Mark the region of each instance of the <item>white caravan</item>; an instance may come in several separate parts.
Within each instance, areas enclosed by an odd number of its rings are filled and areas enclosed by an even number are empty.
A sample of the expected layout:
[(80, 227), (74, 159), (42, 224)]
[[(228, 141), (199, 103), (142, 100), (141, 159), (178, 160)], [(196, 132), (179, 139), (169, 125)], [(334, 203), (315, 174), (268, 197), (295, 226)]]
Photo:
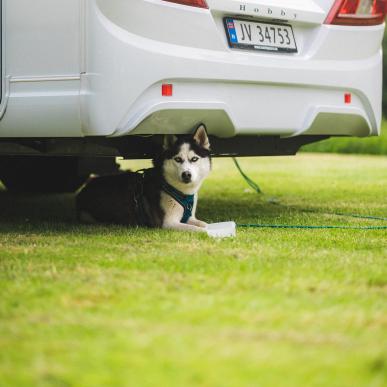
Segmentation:
[(198, 123), (204, 123), (212, 137), (214, 155), (270, 155), (293, 154), (304, 144), (332, 136), (370, 136), (379, 134), (381, 121), (382, 67), (381, 45), (387, 8), (386, 0), (34, 0), (1, 0), (2, 86), (0, 113), (0, 178), (10, 190), (73, 190), (90, 171), (100, 171), (119, 155), (128, 158), (150, 157), (159, 148), (161, 135), (168, 133), (182, 134), (191, 132)]

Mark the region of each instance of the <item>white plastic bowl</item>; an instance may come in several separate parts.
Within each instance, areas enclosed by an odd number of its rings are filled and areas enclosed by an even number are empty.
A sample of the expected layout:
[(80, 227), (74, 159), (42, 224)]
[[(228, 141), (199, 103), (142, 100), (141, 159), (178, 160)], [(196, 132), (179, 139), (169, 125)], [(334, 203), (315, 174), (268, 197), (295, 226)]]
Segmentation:
[(213, 223), (208, 225), (207, 228), (207, 234), (212, 237), (217, 238), (235, 237), (236, 235), (236, 226), (235, 222), (231, 221), (229, 222)]

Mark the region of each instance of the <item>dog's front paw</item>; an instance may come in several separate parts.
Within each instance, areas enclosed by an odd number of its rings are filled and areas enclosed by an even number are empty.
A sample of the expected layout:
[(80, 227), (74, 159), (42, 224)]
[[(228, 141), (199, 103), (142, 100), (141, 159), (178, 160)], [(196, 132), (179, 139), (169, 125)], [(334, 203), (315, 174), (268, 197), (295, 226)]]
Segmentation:
[(164, 223), (162, 227), (162, 228), (167, 229), (178, 231), (198, 232), (206, 232), (206, 229), (203, 228), (192, 224), (188, 224), (182, 223), (178, 222), (180, 223)]
[(198, 220), (196, 221), (198, 222), (197, 225), (198, 227), (205, 228), (205, 230), (208, 226), (209, 225), (205, 222)]
[(194, 218), (191, 218), (188, 222), (188, 224), (194, 225), (194, 226), (206, 229), (208, 225), (208, 224), (204, 222)]

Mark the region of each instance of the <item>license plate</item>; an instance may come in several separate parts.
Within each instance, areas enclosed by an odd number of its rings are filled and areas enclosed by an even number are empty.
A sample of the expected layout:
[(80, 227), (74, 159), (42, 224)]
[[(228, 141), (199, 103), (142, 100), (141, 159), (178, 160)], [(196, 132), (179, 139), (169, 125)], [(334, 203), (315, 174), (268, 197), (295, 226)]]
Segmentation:
[(292, 27), (291, 25), (259, 22), (254, 22), (246, 20), (237, 19), (226, 17), (224, 21), (227, 33), (229, 44), (231, 48), (238, 48), (256, 50), (293, 53), (297, 52), (297, 47)]

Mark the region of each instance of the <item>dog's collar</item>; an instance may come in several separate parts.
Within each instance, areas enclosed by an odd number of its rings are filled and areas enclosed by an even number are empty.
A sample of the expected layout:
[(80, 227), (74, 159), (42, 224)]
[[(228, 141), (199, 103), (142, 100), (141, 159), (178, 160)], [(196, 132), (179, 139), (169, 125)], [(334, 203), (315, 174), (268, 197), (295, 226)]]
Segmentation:
[(169, 184), (164, 180), (163, 179), (161, 187), (163, 191), (169, 195), (174, 199), (183, 207), (184, 211), (183, 216), (181, 220), (181, 223), (187, 223), (192, 214), (194, 203), (194, 199), (195, 195), (187, 195), (178, 190)]

